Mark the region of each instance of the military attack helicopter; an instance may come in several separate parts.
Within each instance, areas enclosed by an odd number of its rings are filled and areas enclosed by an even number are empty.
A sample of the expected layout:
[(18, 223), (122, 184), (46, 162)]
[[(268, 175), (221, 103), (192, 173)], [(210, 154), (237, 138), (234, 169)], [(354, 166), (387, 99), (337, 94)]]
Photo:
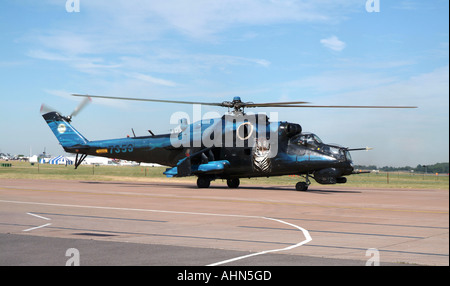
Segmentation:
[[(320, 184), (342, 184), (347, 182), (346, 176), (361, 173), (354, 170), (350, 151), (365, 150), (370, 148), (356, 148), (352, 149), (332, 144), (325, 144), (316, 134), (303, 132), (300, 124), (287, 122), (271, 122), (266, 114), (245, 113), (244, 108), (265, 107), (285, 108), (289, 107), (302, 108), (417, 108), (413, 106), (369, 106), (311, 105), (307, 102), (301, 101), (263, 103), (243, 102), (240, 97), (234, 97), (232, 101), (226, 101), (215, 103), (119, 97), (73, 94), (73, 96), (86, 97), (68, 117), (63, 115), (42, 105), (41, 114), (66, 152), (76, 154), (75, 169), (79, 166), (88, 155), (99, 156), (140, 162), (161, 164), (168, 167), (164, 173), (167, 177), (197, 176), (197, 188), (208, 188), (212, 180), (225, 179), (229, 188), (239, 188), (241, 178), (264, 177), (291, 175), (299, 175), (305, 179), (294, 186), (299, 191), (307, 191), (311, 178)], [(228, 112), (220, 118), (206, 119), (191, 123), (181, 117), (177, 130), (168, 134), (155, 135), (151, 130), (149, 135), (106, 140), (89, 141), (71, 125), (71, 120), (93, 98), (185, 104), (195, 104), (224, 107), (228, 108)]]

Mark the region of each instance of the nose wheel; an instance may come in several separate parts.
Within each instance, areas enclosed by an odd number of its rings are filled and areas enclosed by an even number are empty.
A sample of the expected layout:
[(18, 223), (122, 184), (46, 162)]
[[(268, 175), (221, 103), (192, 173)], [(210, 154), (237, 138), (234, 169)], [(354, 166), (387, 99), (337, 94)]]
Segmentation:
[(306, 182), (298, 182), (295, 187), (297, 191), (301, 191), (303, 192), (307, 191), (309, 186), (311, 183), (309, 179), (309, 177), (307, 174), (305, 177)]
[(295, 187), (297, 191), (306, 191), (308, 190), (308, 186), (307, 183), (303, 182), (298, 182)]

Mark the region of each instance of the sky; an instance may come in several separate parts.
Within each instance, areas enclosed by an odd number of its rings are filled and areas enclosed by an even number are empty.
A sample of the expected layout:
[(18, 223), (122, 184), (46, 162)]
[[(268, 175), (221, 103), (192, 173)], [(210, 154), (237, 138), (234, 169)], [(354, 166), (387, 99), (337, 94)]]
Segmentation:
[[(353, 148), (370, 146), (374, 150), (351, 153), (355, 164), (386, 166), (412, 166), (449, 161), (449, 4), (446, 0), (301, 0), (167, 0), (163, 1), (79, 0), (2, 0), (0, 6), (0, 152), (15, 154), (39, 154), (44, 150), (55, 156), (65, 153), (39, 113), (42, 102), (68, 116), (82, 99), (69, 95), (75, 93), (112, 96), (214, 102), (230, 101), (236, 95), (244, 101), (261, 102), (306, 101), (316, 105), (399, 105), (418, 106), (418, 109), (397, 110), (274, 108), (247, 110), (255, 112), (277, 112), (278, 120), (302, 124), (303, 130), (317, 134), (323, 141)], [(155, 134), (165, 133), (176, 126), (169, 121), (173, 112), (186, 112), (194, 119), (193, 106), (162, 103), (118, 101), (95, 99), (73, 119), (73, 125), (89, 140), (119, 138), (131, 134), (132, 127), (137, 135), (147, 135), (150, 128)], [(212, 112), (223, 114), (227, 109), (202, 106), (203, 115)]]

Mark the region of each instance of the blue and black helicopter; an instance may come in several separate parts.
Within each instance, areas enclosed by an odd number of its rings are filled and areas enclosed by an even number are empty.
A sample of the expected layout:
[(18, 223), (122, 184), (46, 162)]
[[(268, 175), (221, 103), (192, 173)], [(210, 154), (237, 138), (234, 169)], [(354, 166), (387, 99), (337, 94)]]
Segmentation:
[[(148, 163), (155, 163), (170, 167), (163, 173), (168, 177), (198, 176), (197, 184), (198, 188), (208, 188), (212, 180), (225, 179), (229, 188), (239, 188), (240, 178), (264, 177), (290, 175), (301, 175), (305, 180), (297, 183), (295, 187), (297, 191), (306, 191), (311, 183), (309, 177), (321, 184), (339, 184), (346, 183), (346, 176), (361, 173), (354, 170), (350, 151), (365, 150), (369, 148), (357, 148), (353, 149), (325, 143), (315, 134), (302, 132), (302, 128), (298, 123), (282, 122), (270, 122), (266, 114), (246, 114), (244, 108), (263, 107), (285, 108), (290, 107), (326, 108), (417, 108), (412, 106), (332, 106), (311, 105), (304, 101), (264, 103), (243, 102), (240, 97), (234, 97), (232, 101), (214, 103), (102, 96), (73, 94), (75, 96), (85, 97), (78, 107), (67, 117), (42, 105), (41, 114), (66, 152), (76, 154), (75, 169), (79, 166), (88, 155), (99, 156)], [(155, 135), (152, 131), (148, 136), (136, 136), (116, 139), (91, 141), (87, 139), (72, 126), (71, 121), (92, 98), (157, 102), (184, 104), (195, 104), (224, 107), (228, 108), (228, 112), (220, 118), (203, 120), (189, 124), (186, 119), (181, 118), (175, 131), (168, 134)]]

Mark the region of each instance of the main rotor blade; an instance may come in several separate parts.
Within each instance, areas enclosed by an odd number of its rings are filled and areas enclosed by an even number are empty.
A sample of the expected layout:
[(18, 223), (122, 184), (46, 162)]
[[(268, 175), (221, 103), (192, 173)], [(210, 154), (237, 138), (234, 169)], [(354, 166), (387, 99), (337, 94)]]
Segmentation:
[(75, 94), (71, 94), (74, 96), (84, 97), (99, 98), (108, 99), (123, 100), (138, 101), (159, 102), (168, 103), (189, 104), (198, 104), (216, 106), (222, 106), (222, 103), (211, 103), (201, 102), (181, 101), (167, 100), (153, 99), (137, 98), (119, 97), (105, 96), (89, 95)]
[(298, 102), (259, 103), (247, 102), (249, 103), (241, 102), (237, 102), (237, 103), (226, 101), (219, 103), (184, 101), (167, 100), (155, 99), (135, 98), (123, 97), (101, 96), (96, 95), (92, 95), (72, 94), (74, 96), (84, 97), (99, 98), (107, 99), (124, 100), (137, 101), (158, 102), (167, 103), (190, 104), (197, 104), (213, 106), (226, 107), (232, 108), (237, 106), (240, 107), (290, 107), (313, 108), (381, 108), (418, 108), (415, 106), (351, 106), (329, 105), (309, 105), (308, 106), (309, 102), (298, 101)]
[(273, 104), (275, 105), (270, 105), (267, 107), (291, 107), (310, 108), (377, 108), (381, 109), (386, 108), (390, 108), (394, 109), (399, 108), (419, 108), (416, 106), (349, 106), (329, 105), (293, 105), (279, 104), (277, 105)]
[(285, 106), (295, 104), (308, 104), (309, 102), (300, 101), (296, 101), (294, 102), (282, 102), (264, 103), (245, 103), (245, 107), (270, 107)]

